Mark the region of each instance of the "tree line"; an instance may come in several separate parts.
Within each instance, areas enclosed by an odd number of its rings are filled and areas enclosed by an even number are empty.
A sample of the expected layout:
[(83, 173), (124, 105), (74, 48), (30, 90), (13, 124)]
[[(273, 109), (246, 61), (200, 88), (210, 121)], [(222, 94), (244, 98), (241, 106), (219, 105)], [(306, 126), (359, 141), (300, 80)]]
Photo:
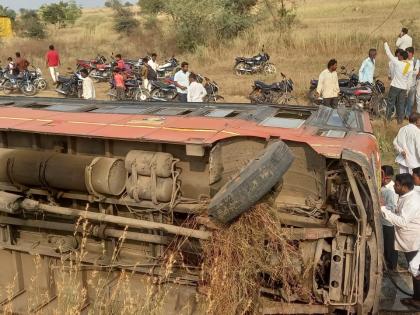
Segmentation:
[[(124, 3), (120, 0), (105, 0), (104, 5), (113, 10), (114, 30), (118, 33), (129, 36), (138, 33), (139, 28), (159, 28), (158, 15), (168, 16), (172, 31), (169, 36), (174, 36), (180, 49), (185, 50), (193, 50), (202, 45), (213, 43), (219, 43), (237, 36), (242, 32), (259, 23), (271, 23), (279, 32), (291, 27), (296, 21), (296, 14), (297, 0), (139, 0), (140, 16), (144, 18), (140, 20), (132, 8), (133, 4), (129, 2)], [(9, 16), (13, 21), (17, 34), (24, 37), (41, 38), (46, 37), (46, 25), (50, 24), (59, 28), (63, 28), (73, 24), (82, 14), (81, 7), (71, 0), (41, 6), (38, 10), (29, 10), (21, 9), (18, 16), (14, 11), (0, 5), (0, 15)]]
[(63, 28), (74, 24), (77, 19), (81, 17), (83, 9), (72, 0), (70, 1), (61, 1), (57, 3), (47, 4), (43, 5), (37, 10), (20, 9), (18, 14), (13, 10), (7, 7), (0, 5), (0, 15), (7, 16), (12, 20), (13, 28), (18, 36), (41, 39), (47, 37), (46, 26), (47, 24), (53, 25), (58, 28)]

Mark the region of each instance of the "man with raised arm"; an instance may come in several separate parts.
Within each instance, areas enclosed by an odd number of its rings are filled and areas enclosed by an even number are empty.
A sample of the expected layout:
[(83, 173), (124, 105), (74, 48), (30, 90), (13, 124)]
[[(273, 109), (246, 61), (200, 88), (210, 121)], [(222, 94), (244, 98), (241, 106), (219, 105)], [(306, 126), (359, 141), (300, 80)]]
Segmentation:
[(388, 94), (387, 119), (390, 120), (391, 118), (392, 110), (395, 106), (396, 110), (398, 124), (402, 124), (405, 114), (405, 105), (408, 86), (411, 74), (411, 64), (407, 61), (408, 57), (408, 54), (405, 50), (400, 52), (401, 57), (399, 58), (394, 56), (389, 47), (388, 43), (385, 42), (384, 45), (385, 51), (389, 59), (392, 64), (393, 70), (393, 77), (391, 82), (391, 86)]

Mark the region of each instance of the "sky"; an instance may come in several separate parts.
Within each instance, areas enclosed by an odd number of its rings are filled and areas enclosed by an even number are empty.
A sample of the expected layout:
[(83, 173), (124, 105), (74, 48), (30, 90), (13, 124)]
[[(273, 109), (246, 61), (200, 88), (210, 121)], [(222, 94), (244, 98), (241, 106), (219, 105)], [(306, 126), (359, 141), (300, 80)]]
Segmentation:
[[(43, 4), (59, 2), (59, 0), (0, 0), (0, 5), (6, 6), (14, 10), (19, 10), (20, 8), (31, 9), (36, 9)], [(76, 2), (86, 8), (95, 7), (102, 7), (104, 4), (105, 0), (76, 0)], [(139, 1), (133, 0), (129, 0), (130, 2), (135, 3)], [(126, 0), (122, 1), (126, 3)]]

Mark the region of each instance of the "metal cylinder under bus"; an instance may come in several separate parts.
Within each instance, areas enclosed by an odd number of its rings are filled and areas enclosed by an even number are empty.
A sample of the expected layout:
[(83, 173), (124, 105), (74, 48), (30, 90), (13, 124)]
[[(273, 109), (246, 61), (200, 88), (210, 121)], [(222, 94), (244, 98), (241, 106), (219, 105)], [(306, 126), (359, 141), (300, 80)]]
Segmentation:
[(123, 160), (119, 159), (102, 157), (96, 157), (84, 155), (74, 155), (52, 152), (45, 152), (32, 150), (12, 149), (0, 149), (0, 182), (4, 182), (31, 187), (45, 187), (73, 191), (80, 191), (87, 192), (90, 188), (98, 193), (112, 195), (119, 195), (125, 190), (125, 183), (127, 176)]
[(152, 170), (153, 169), (158, 177), (167, 178), (172, 176), (172, 169), (173, 157), (171, 154), (163, 152), (155, 152), (136, 150), (131, 150), (126, 156), (125, 161), (125, 165), (126, 169), (130, 174), (133, 170), (140, 175), (145, 176), (151, 176)]
[(173, 191), (173, 178), (165, 178), (157, 177), (155, 186), (151, 177), (143, 176), (138, 176), (136, 181), (133, 176), (130, 176), (127, 181), (126, 186), (127, 192), (129, 196), (135, 200), (153, 200), (155, 197), (157, 201), (162, 202), (169, 202), (171, 199)]

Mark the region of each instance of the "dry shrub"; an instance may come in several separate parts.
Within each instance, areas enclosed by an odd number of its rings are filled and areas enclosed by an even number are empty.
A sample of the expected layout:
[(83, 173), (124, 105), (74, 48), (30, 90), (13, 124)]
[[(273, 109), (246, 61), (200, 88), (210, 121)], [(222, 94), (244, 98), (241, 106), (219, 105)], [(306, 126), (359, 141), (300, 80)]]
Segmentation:
[(310, 292), (302, 285), (305, 273), (299, 251), (295, 244), (289, 241), (287, 235), (282, 229), (279, 221), (275, 219), (272, 210), (269, 206), (263, 204), (257, 206), (251, 211), (241, 216), (239, 220), (226, 229), (215, 232), (212, 238), (204, 247), (203, 281), (208, 287), (208, 314), (254, 314), (258, 310), (260, 290), (261, 286), (270, 288), (281, 287), (279, 294), (286, 300), (290, 300), (298, 296), (299, 300), (307, 302), (311, 300)]

